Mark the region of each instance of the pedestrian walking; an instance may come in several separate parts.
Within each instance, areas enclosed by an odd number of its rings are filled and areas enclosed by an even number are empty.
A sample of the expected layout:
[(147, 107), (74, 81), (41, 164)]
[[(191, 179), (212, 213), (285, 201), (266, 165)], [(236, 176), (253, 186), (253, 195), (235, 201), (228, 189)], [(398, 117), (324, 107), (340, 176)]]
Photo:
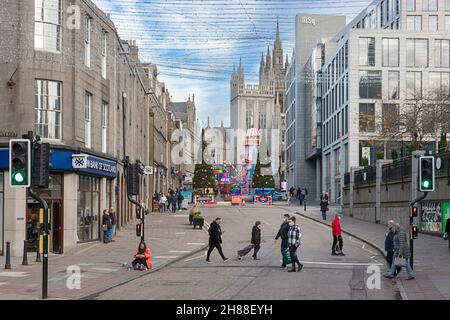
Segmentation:
[(222, 236), (223, 232), (221, 229), (220, 225), (222, 221), (221, 217), (217, 218), (212, 222), (208, 231), (209, 235), (209, 249), (207, 255), (206, 262), (210, 264), (210, 256), (212, 252), (215, 248), (217, 249), (224, 262), (227, 262), (229, 259), (224, 256), (222, 249)]
[(162, 193), (159, 201), (160, 212), (165, 212), (166, 210), (167, 197), (163, 194)]
[[(302, 270), (303, 266), (298, 259), (297, 251), (300, 245), (300, 241), (301, 235), (299, 226), (296, 223), (296, 219), (293, 215), (289, 219), (288, 242), (290, 256), (292, 265), (292, 269), (287, 272), (299, 272)], [(296, 271), (296, 264), (298, 265), (298, 269)]]
[(346, 256), (343, 252), (343, 245), (342, 232), (340, 222), (340, 218), (338, 214), (336, 213), (334, 219), (332, 223), (332, 233), (333, 237), (332, 254), (333, 255)]
[[(394, 260), (394, 229), (395, 223), (393, 220), (389, 220), (391, 221), (388, 221), (388, 230), (386, 233), (385, 241), (385, 245), (386, 259), (390, 270)], [(395, 274), (397, 275), (401, 270), (401, 266), (396, 266), (396, 270)]]
[(396, 276), (396, 266), (400, 266), (400, 265), (404, 264), (408, 277), (406, 280), (410, 280), (415, 279), (413, 271), (410, 264), (411, 252), (407, 242), (408, 237), (406, 233), (399, 223), (395, 223), (394, 228), (395, 226), (394, 235), (394, 260), (390, 268), (388, 274), (384, 277), (391, 279)]
[(301, 206), (303, 205), (304, 197), (303, 189), (299, 187), (298, 190), (298, 197), (300, 205)]
[(177, 205), (177, 197), (175, 193), (173, 193), (171, 197), (171, 203), (172, 209), (172, 213), (175, 213)]
[(107, 209), (104, 209), (103, 212), (102, 220), (103, 234), (103, 239), (104, 243), (109, 243), (110, 241), (109, 237), (110, 231), (108, 231), (112, 229), (112, 225), (111, 220), (109, 213)]
[(180, 190), (177, 197), (178, 207), (179, 211), (182, 211), (182, 204), (184, 200), (184, 196), (182, 194)]
[(446, 226), (445, 230), (444, 239), (447, 239), (448, 240), (449, 250), (450, 252), (450, 216), (446, 221)]
[(117, 219), (117, 215), (115, 210), (112, 206), (109, 210), (110, 220), (111, 218), (112, 227), (110, 231), (109, 232), (109, 239), (110, 241), (114, 241), (113, 238), (115, 235), (116, 231)]
[(283, 217), (283, 221), (275, 238), (275, 243), (280, 237), (281, 239), (281, 248), (282, 260), (282, 264), (281, 268), (285, 268), (286, 266), (285, 260), (284, 257), (284, 253), (288, 248), (288, 241), (289, 221), (290, 215), (288, 214), (284, 214)]
[(252, 256), (254, 260), (259, 260), (261, 259), (257, 258), (257, 253), (258, 253), (260, 249), (261, 237), (261, 222), (256, 220), (255, 224), (252, 229), (251, 236), (251, 245), (248, 246), (243, 249), (238, 251), (238, 259), (241, 260), (241, 258), (248, 254), (253, 248), (254, 251), (253, 256)]
[(325, 222), (326, 218), (326, 214), (329, 209), (328, 210), (329, 202), (326, 196), (324, 195), (326, 194), (322, 194), (320, 198), (320, 207), (322, 215), (322, 218)]

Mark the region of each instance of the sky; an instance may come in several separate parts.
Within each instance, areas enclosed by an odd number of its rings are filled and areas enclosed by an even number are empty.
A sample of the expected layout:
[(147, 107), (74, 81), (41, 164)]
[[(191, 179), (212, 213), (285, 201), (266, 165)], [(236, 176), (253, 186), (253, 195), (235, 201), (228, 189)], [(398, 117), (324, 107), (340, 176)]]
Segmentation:
[(136, 40), (140, 50), (141, 62), (158, 64), (159, 80), (165, 83), (172, 97), (173, 102), (187, 101), (189, 95), (195, 94), (197, 117), (201, 123), (206, 124), (208, 117), (212, 126), (229, 125), (230, 87), (229, 83), (234, 64), (238, 65), (241, 56), (244, 67), (246, 82), (258, 83), (259, 64), (262, 52), (266, 53), (268, 44), (272, 52), (276, 31), (277, 17), (280, 25), (280, 34), (283, 45), (284, 55), (288, 54), (290, 61), (294, 46), (295, 28), (295, 15), (299, 13), (311, 13), (344, 15), (351, 19), (369, 4), (372, 0), (181, 0), (92, 0), (96, 5), (111, 16), (123, 40)]

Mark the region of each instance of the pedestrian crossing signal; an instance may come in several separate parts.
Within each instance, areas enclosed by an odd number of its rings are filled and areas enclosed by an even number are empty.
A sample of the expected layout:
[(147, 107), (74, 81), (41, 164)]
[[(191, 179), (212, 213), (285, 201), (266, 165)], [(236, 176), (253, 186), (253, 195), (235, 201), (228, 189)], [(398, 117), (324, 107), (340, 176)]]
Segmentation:
[(136, 233), (137, 237), (143, 237), (144, 233), (144, 229), (143, 224), (137, 224), (136, 229)]
[(411, 210), (411, 217), (415, 218), (418, 217), (418, 208), (416, 207), (412, 207)]
[(435, 190), (435, 173), (434, 156), (426, 156), (424, 157), (420, 157), (419, 162), (419, 191), (424, 192), (431, 192)]

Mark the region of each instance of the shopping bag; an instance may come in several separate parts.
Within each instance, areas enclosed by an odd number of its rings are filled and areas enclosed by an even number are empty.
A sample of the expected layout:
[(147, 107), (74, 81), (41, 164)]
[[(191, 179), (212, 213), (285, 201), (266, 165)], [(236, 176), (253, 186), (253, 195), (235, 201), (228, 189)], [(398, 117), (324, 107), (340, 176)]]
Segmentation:
[(285, 249), (287, 250), (283, 251), (283, 264), (286, 265), (290, 264), (291, 263), (291, 259), (289, 249)]
[(404, 258), (402, 257), (395, 257), (394, 261), (394, 265), (398, 267), (405, 267), (405, 262), (406, 262)]
[(252, 244), (250, 245), (249, 245), (244, 248), (243, 249), (238, 251), (238, 256), (241, 257), (242, 257), (248, 254), (254, 247), (254, 245)]

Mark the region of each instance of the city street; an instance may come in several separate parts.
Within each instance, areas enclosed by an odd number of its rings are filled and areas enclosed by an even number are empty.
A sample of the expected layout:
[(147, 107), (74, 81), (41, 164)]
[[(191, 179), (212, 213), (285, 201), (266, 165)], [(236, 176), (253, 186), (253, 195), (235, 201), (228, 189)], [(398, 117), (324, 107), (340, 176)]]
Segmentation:
[[(288, 273), (286, 269), (280, 269), (280, 242), (274, 243), (274, 237), (282, 220), (282, 215), (287, 212), (275, 206), (251, 205), (246, 207), (215, 207), (203, 209), (207, 221), (212, 221), (218, 216), (223, 218), (222, 226), (224, 254), (231, 259), (224, 264), (217, 252), (213, 252), (211, 258), (212, 264), (206, 264), (205, 259), (206, 253), (194, 255), (165, 268), (158, 272), (138, 279), (98, 295), (95, 299), (188, 299), (201, 300), (205, 299), (238, 300), (244, 299), (255, 300), (277, 299), (281, 300), (294, 299), (396, 299), (397, 295), (391, 282), (382, 277), (380, 290), (367, 290), (364, 284), (367, 278), (366, 269), (369, 264), (378, 264), (384, 273), (384, 260), (376, 250), (356, 240), (344, 236), (344, 247), (345, 257), (331, 256), (331, 232), (329, 228), (299, 216), (297, 221), (301, 228), (302, 240), (299, 256), (304, 268), (300, 273)], [(251, 227), (256, 220), (262, 221), (262, 244), (259, 256), (262, 260), (254, 261), (251, 257), (251, 253), (238, 262), (236, 251), (249, 244)]]

